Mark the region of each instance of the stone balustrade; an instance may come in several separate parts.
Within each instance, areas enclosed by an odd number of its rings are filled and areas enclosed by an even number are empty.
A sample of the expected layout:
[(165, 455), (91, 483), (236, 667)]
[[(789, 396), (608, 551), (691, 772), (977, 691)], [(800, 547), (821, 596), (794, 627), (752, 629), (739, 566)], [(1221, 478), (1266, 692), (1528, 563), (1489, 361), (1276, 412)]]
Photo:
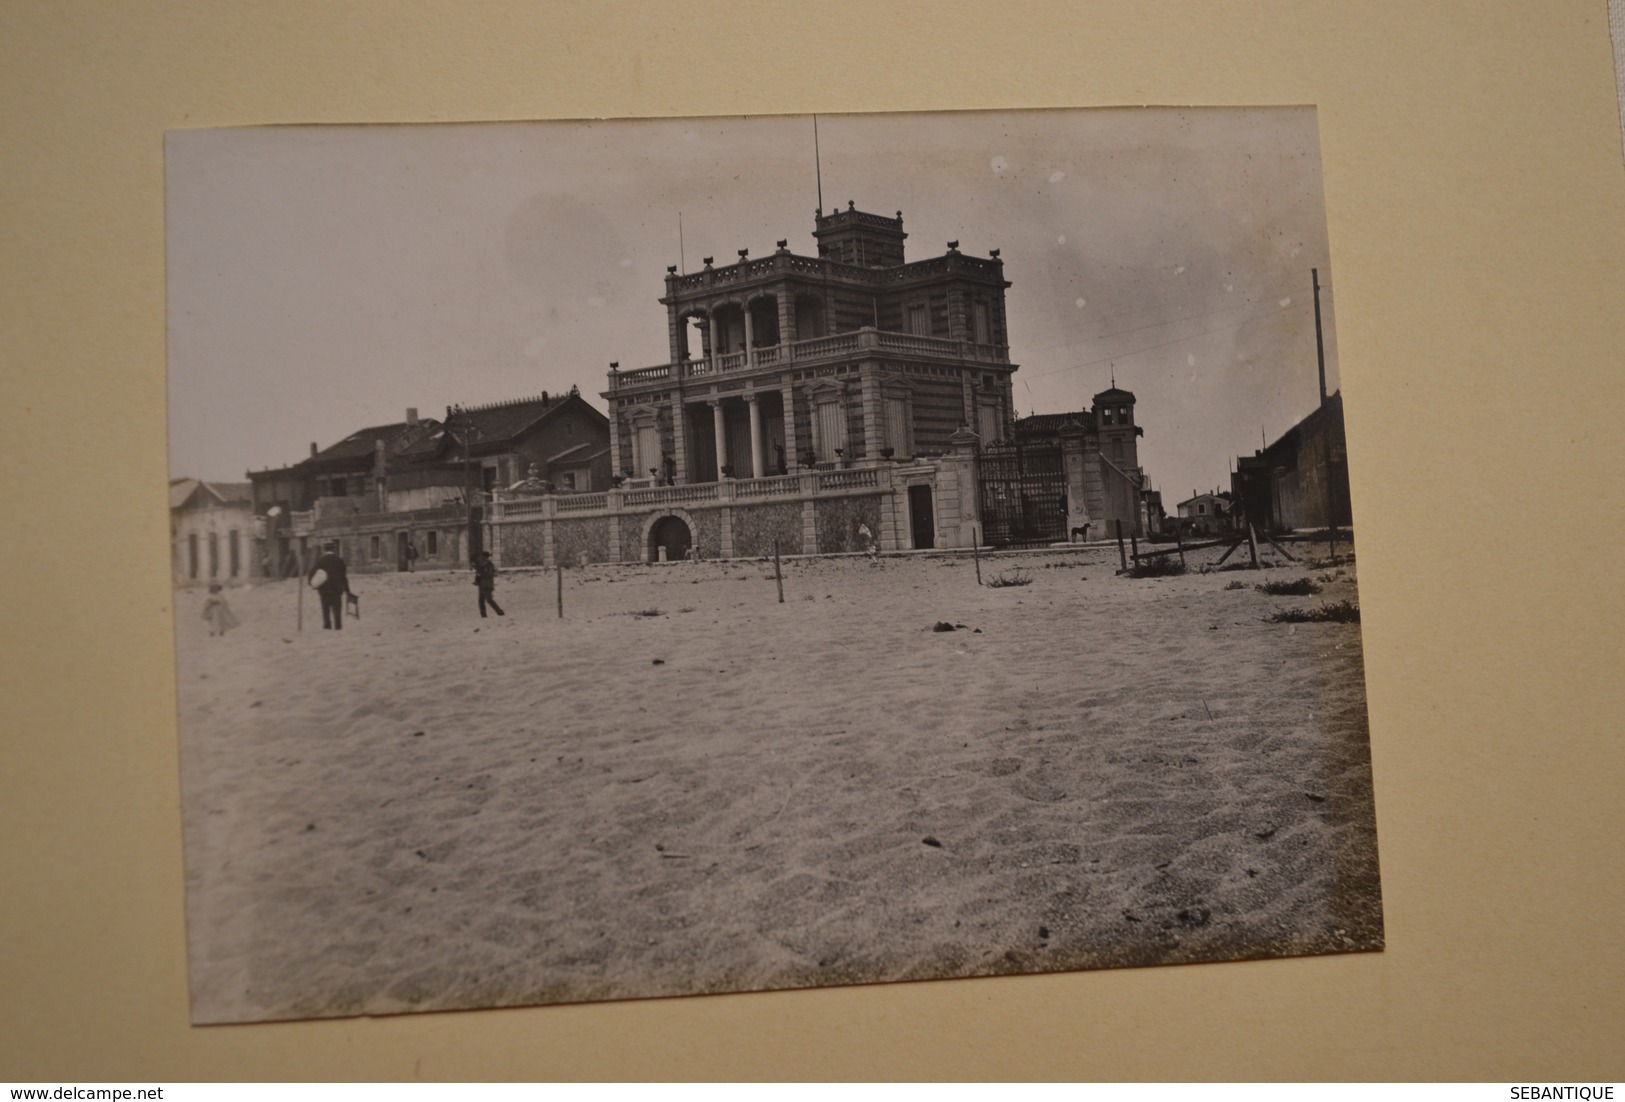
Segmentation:
[(1008, 363), (1008, 346), (878, 330), (866, 326), (857, 331), (756, 348), (749, 357), (742, 351), (701, 359), (613, 373), (608, 377), (612, 389), (667, 383), (678, 378), (693, 379), (757, 368), (808, 364), (849, 358), (863, 351), (877, 351), (996, 364)]
[(770, 256), (668, 277), (668, 287), (671, 292), (694, 292), (720, 287), (726, 288), (756, 279), (792, 274), (869, 284), (897, 284), (954, 273), (972, 274), (1002, 280), (1002, 261), (957, 252), (893, 267), (877, 268), (856, 266), (829, 259), (808, 257), (782, 252)]

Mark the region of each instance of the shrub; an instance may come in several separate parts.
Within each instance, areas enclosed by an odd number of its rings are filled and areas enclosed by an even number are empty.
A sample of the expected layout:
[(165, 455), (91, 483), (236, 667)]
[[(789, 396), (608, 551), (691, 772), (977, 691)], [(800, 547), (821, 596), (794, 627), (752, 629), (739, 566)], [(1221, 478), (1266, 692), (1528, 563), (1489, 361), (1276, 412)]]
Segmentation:
[(1024, 586), (1032, 584), (1032, 577), (1018, 570), (1011, 570), (988, 578), (984, 584), (989, 588), (1000, 588), (1016, 586)]
[(630, 614), (635, 617), (658, 617), (664, 615), (663, 611), (657, 608), (647, 608), (649, 609), (637, 610)]
[(1226, 590), (1244, 590), (1248, 588), (1247, 583), (1237, 580), (1233, 580), (1223, 587)]
[(1313, 622), (1360, 623), (1360, 608), (1351, 598), (1342, 601), (1307, 610), (1296, 607), (1278, 612), (1267, 618), (1270, 622), (1281, 623), (1308, 623)]
[(1276, 596), (1305, 596), (1318, 594), (1321, 590), (1320, 584), (1307, 577), (1269, 581), (1255, 586), (1259, 591)]
[(1130, 568), (1129, 576), (1136, 578), (1161, 577), (1183, 575), (1187, 573), (1187, 566), (1176, 557), (1166, 555), (1142, 560)]

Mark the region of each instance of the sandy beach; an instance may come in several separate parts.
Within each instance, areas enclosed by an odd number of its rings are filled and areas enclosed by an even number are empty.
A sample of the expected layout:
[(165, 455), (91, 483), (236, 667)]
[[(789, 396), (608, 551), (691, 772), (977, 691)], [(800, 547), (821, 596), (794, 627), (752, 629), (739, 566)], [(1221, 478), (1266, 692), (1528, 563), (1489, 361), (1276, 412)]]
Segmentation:
[[(1030, 586), (979, 587), (970, 557), (930, 555), (786, 561), (781, 605), (769, 562), (594, 566), (565, 571), (562, 621), (552, 574), (503, 574), (496, 593), (508, 616), (481, 620), (468, 572), (355, 577), (364, 618), (323, 632), (313, 592), (304, 595), (304, 631), (296, 631), (293, 581), (228, 592), (242, 627), (209, 638), (198, 591), (176, 594), (190, 971), (195, 1022), (211, 1023), (529, 1004), (1378, 949), (1383, 940), (1359, 625), (1267, 623), (1270, 612), (1356, 597), (1353, 565), (1220, 572), (1138, 580), (1115, 576), (1115, 547), (984, 558), (983, 577), (1019, 569)], [(1327, 579), (1317, 597), (1270, 597), (1252, 583), (1312, 575)]]

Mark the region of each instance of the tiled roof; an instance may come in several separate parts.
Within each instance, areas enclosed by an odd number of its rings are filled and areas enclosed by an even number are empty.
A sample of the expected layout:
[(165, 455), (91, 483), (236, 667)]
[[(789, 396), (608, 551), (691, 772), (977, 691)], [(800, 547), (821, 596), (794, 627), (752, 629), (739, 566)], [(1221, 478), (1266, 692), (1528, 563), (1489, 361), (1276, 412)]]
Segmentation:
[(453, 442), (460, 448), (466, 419), (472, 430), (472, 446), (477, 451), (488, 451), (506, 445), (544, 419), (571, 405), (607, 424), (605, 415), (575, 393), (521, 399), (466, 408), (462, 413), (454, 414), (452, 422), (446, 427)]
[[(584, 441), (546, 458), (549, 464), (558, 463), (593, 445), (594, 441)], [(578, 455), (578, 459), (587, 457)]]
[(1052, 434), (1056, 432), (1069, 421), (1074, 421), (1087, 428), (1093, 421), (1093, 415), (1087, 411), (1061, 413), (1035, 414), (1016, 420), (1017, 433), (1024, 435), (1035, 435)]
[(171, 510), (182, 508), (189, 504), (200, 491), (209, 500), (205, 504), (245, 504), (251, 501), (251, 484), (247, 482), (210, 482), (189, 478), (171, 480), (169, 493)]
[(318, 452), (309, 462), (323, 464), (369, 458), (374, 454), (377, 441), (383, 440), (392, 454), (402, 454), (424, 437), (433, 435), (433, 431), (439, 427), (437, 422), (431, 419), (421, 419), (414, 425), (404, 421), (361, 429), (335, 444)]

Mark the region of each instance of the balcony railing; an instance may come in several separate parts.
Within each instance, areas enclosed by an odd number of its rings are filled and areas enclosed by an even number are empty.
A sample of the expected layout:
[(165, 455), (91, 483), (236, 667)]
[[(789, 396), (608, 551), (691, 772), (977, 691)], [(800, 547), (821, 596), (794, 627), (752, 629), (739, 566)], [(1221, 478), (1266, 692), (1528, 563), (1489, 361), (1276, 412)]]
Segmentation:
[(539, 520), (594, 513), (610, 513), (685, 506), (704, 507), (767, 499), (805, 499), (830, 494), (840, 495), (881, 490), (892, 484), (894, 464), (885, 463), (839, 470), (812, 470), (786, 475), (671, 486), (629, 488), (597, 493), (566, 494), (496, 500), (490, 507), (489, 518), (493, 523)]
[(609, 376), (611, 389), (667, 382), (679, 378), (699, 378), (757, 368), (809, 365), (831, 360), (848, 359), (864, 351), (878, 351), (907, 356), (918, 356), (993, 364), (1008, 364), (1008, 346), (878, 330), (866, 327), (857, 331), (756, 348), (748, 355), (743, 351), (727, 353), (708, 358), (614, 373)]
[(867, 284), (895, 284), (952, 273), (960, 273), (1002, 279), (1002, 261), (955, 252), (894, 267), (874, 268), (855, 266), (823, 258), (806, 257), (784, 252), (771, 256), (703, 270), (669, 278), (668, 287), (677, 292), (703, 291), (715, 287), (730, 287), (756, 279), (769, 278), (788, 273)]

